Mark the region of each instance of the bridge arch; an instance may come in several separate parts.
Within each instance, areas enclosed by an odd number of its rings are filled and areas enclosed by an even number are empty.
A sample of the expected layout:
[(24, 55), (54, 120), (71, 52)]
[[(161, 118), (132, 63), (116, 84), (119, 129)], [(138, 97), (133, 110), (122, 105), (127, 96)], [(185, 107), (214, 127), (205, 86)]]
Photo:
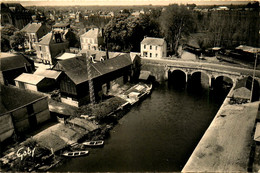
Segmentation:
[(208, 82), (209, 87), (211, 87), (211, 77), (212, 79), (211, 75), (206, 72), (202, 70), (197, 70), (193, 71), (190, 73), (191, 79), (196, 75), (194, 74), (200, 73), (200, 79), (202, 75), (207, 76)]
[(185, 84), (187, 80), (187, 72), (183, 71), (185, 70), (179, 69), (170, 69), (168, 72), (168, 81), (178, 83)]

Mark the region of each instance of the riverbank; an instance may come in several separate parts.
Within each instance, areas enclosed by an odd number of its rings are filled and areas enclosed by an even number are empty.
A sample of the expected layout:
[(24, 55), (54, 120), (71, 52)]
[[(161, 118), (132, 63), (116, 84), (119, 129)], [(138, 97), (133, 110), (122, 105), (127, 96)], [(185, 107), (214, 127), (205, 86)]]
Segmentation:
[[(57, 114), (65, 116), (58, 118), (60, 122), (42, 131), (28, 139), (24, 142), (13, 145), (10, 150), (4, 152), (4, 156), (0, 160), (1, 171), (46, 171), (52, 167), (60, 163), (61, 165), (64, 158), (60, 155), (65, 151), (81, 150), (85, 147), (80, 143), (86, 140), (90, 140), (105, 139), (109, 132), (117, 122), (131, 106), (136, 103), (151, 92), (151, 87), (145, 84), (139, 84), (135, 85), (131, 85), (120, 88), (114, 88), (114, 97), (98, 104), (86, 106), (77, 110), (73, 107), (68, 107), (60, 103), (51, 100), (49, 107), (53, 112), (55, 110)], [(19, 152), (25, 153), (20, 156)], [(35, 156), (34, 152), (39, 154)]]
[(182, 170), (182, 172), (246, 172), (250, 169), (250, 165), (251, 147), (253, 143), (252, 135), (255, 124), (256, 119), (258, 112), (259, 102), (248, 103), (244, 104), (230, 104), (230, 93), (232, 92), (232, 88), (212, 122), (196, 147), (186, 164)]

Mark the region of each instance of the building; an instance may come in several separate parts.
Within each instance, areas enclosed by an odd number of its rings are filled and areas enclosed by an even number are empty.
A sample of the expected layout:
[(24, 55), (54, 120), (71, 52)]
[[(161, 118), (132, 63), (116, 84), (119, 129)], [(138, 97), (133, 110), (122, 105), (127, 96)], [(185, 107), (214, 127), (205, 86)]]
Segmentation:
[(30, 23), (25, 26), (22, 30), (23, 31), (25, 31), (27, 36), (27, 41), (26, 39), (25, 47), (28, 47), (30, 49), (35, 49), (35, 43), (39, 41), (39, 39), (48, 33), (49, 31), (45, 24), (40, 23), (36, 22), (32, 23)]
[(10, 24), (15, 26), (16, 28), (21, 29), (25, 26), (32, 20), (31, 15), (29, 12), (30, 11), (26, 9), (19, 3), (1, 3), (1, 24), (2, 26), (6, 24)]
[(101, 30), (97, 28), (93, 28), (91, 29), (82, 35), (80, 37), (80, 41), (82, 50), (99, 50), (102, 45), (104, 42), (103, 37), (102, 30)]
[(53, 91), (55, 88), (56, 84), (55, 80), (53, 80), (50, 78), (49, 78), (42, 76), (34, 74), (25, 73), (21, 74), (21, 75), (14, 79), (15, 81), (16, 86), (20, 88), (21, 89), (31, 90), (33, 91), (46, 92)]
[[(89, 89), (89, 84), (90, 78), (87, 67), (86, 62), (86, 57), (84, 56), (68, 59), (63, 61), (59, 61), (54, 67), (53, 69), (63, 71), (60, 77), (60, 83), (61, 101), (63, 102), (77, 107), (88, 103), (90, 102)], [(125, 54), (113, 58), (105, 60), (101, 62), (94, 63), (90, 63), (90, 67), (94, 89), (96, 99), (100, 98), (104, 94), (106, 94), (111, 87), (116, 84), (121, 85), (128, 81), (130, 77), (131, 73), (132, 64), (131, 59), (129, 54)]]
[(167, 55), (167, 46), (166, 41), (162, 38), (145, 37), (142, 41), (141, 44), (141, 55), (142, 57), (159, 58), (166, 57)]
[(30, 60), (28, 59), (24, 56), (20, 54), (16, 54), (8, 53), (1, 52), (0, 61), (0, 83), (4, 85), (6, 85), (10, 84), (15, 85), (14, 79), (20, 75), (25, 72), (30, 73), (34, 70), (34, 63)]
[(51, 118), (50, 113), (48, 107), (47, 96), (37, 93), (26, 90), (22, 90), (18, 88), (9, 86), (5, 86), (0, 84), (1, 89), (0, 92), (0, 121), (0, 142), (1, 142), (10, 137), (14, 134), (18, 135), (24, 135), (24, 133), (36, 129), (41, 124), (47, 121)]
[(37, 58), (41, 60), (44, 64), (49, 64), (53, 65), (56, 61), (55, 57), (62, 52), (65, 52), (66, 48), (67, 50), (69, 46), (69, 42), (63, 37), (62, 33), (53, 31), (42, 37), (42, 38), (39, 43), (35, 43), (36, 47)]

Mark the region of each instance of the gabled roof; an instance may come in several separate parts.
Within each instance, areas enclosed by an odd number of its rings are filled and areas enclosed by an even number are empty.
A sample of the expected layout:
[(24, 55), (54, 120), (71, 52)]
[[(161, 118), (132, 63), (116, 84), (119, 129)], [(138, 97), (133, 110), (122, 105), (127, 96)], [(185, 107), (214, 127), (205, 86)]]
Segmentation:
[(59, 76), (61, 73), (61, 72), (53, 70), (50, 70), (42, 68), (38, 68), (34, 73), (34, 75), (42, 76), (48, 78), (54, 79), (56, 80)]
[(41, 23), (30, 23), (28, 24), (21, 30), (26, 32), (29, 33), (35, 33), (39, 30), (42, 25)]
[(163, 45), (163, 44), (165, 40), (162, 38), (147, 37), (146, 37), (142, 40), (141, 44), (150, 45), (156, 45), (160, 46)]
[(25, 63), (28, 66), (32, 65), (28, 62), (28, 61), (23, 55), (19, 54), (7, 53), (1, 52), (0, 61), (0, 71), (5, 71), (19, 68), (24, 67)]
[(129, 54), (126, 54), (118, 56), (117, 57), (96, 63), (92, 64), (97, 71), (101, 73), (101, 75), (103, 75), (120, 69), (131, 65), (132, 63), (131, 59)]
[(39, 43), (42, 44), (47, 44), (47, 45), (51, 43), (53, 34), (54, 33), (50, 32), (49, 33), (42, 37)]
[[(75, 58), (69, 59), (61, 61), (58, 61), (58, 62), (54, 68), (55, 69), (61, 70), (65, 72), (65, 73), (75, 84), (79, 84), (89, 80), (89, 79), (86, 62), (86, 58), (84, 57), (77, 57)], [(92, 78), (95, 78), (102, 75), (112, 72), (131, 65), (132, 64), (131, 59), (129, 54), (124, 54), (111, 59), (95, 63), (91, 63), (90, 66)]]
[(81, 36), (81, 37), (94, 38), (100, 37), (99, 36), (99, 29), (97, 28), (93, 28), (91, 29), (82, 35)]
[(13, 80), (26, 83), (36, 85), (46, 77), (36, 75), (34, 74), (24, 73), (22, 74)]

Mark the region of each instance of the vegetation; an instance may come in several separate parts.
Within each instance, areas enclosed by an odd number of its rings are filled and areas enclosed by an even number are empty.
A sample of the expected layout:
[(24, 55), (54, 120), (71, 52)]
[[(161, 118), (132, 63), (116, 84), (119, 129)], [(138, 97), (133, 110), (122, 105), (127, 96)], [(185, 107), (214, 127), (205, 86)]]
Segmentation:
[(193, 21), (194, 21), (190, 10), (188, 10), (186, 6), (182, 5), (172, 4), (174, 5), (169, 5), (160, 17), (160, 23), (161, 29), (167, 41), (170, 46), (170, 49), (176, 54), (177, 54), (177, 50), (179, 45), (180, 39), (194, 31), (193, 24), (194, 26)]
[(17, 31), (13, 33), (15, 34), (11, 36), (10, 39), (10, 43), (11, 47), (15, 50), (19, 50), (19, 46), (20, 48), (21, 46), (24, 51), (24, 44), (26, 40), (26, 32), (22, 31)]
[(19, 30), (12, 25), (4, 25), (6, 26), (2, 27), (1, 32), (1, 50), (2, 52), (6, 52), (10, 50), (11, 46), (10, 45), (10, 38), (14, 33), (15, 32)]
[(113, 97), (99, 103), (92, 105), (87, 105), (80, 107), (77, 113), (79, 115), (88, 115), (95, 116), (97, 120), (101, 121), (106, 118), (109, 114), (117, 110), (117, 108), (125, 102), (124, 100), (118, 97)]

